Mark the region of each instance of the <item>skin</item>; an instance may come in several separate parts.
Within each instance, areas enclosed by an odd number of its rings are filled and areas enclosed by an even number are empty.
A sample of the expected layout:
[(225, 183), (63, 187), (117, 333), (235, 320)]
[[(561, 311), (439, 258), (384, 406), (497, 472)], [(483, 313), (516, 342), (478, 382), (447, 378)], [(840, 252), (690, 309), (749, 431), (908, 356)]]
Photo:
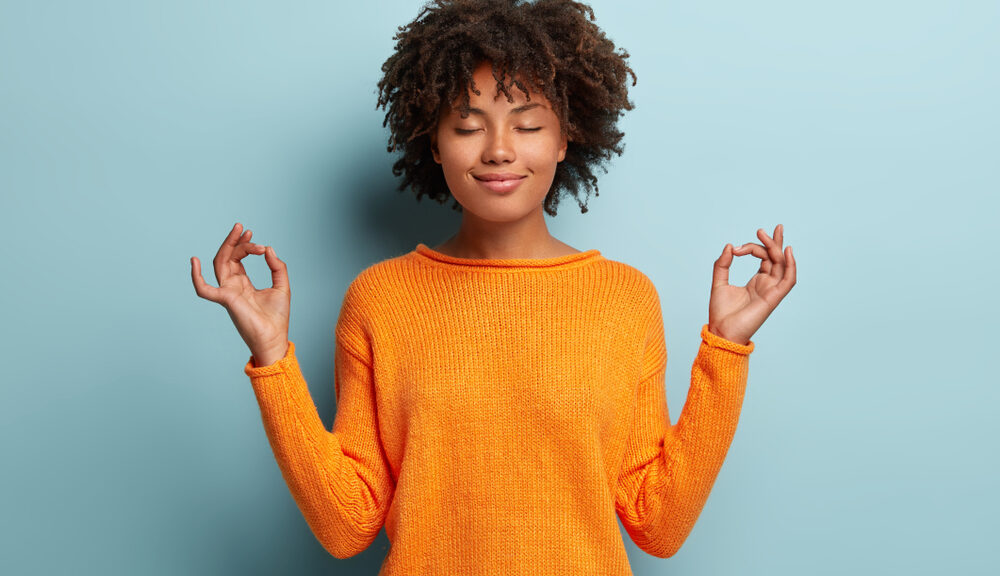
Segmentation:
[[(489, 63), (484, 63), (475, 70), (473, 80), (481, 95), (470, 92), (470, 106), (480, 111), (463, 119), (453, 107), (443, 111), (433, 138), (435, 161), (441, 164), (450, 191), (464, 208), (460, 231), (434, 249), (453, 256), (469, 258), (545, 258), (580, 252), (548, 234), (542, 202), (552, 182), (557, 164), (564, 159), (568, 140), (548, 102), (541, 94), (531, 93), (529, 99), (515, 88), (513, 103), (497, 93)], [(209, 286), (202, 276), (199, 258), (191, 257), (192, 279), (197, 296), (224, 306), (251, 352), (256, 366), (269, 366), (287, 355), (291, 295), (286, 264), (276, 256), (274, 249), (251, 242), (252, 233), (237, 222), (222, 244), (212, 262), (219, 287)], [(756, 230), (760, 243), (749, 242), (737, 247), (727, 243), (714, 265), (709, 306), (708, 331), (732, 342), (746, 344), (796, 283), (796, 265), (791, 246), (783, 247), (783, 226), (779, 223), (770, 237), (763, 229)], [(255, 289), (240, 261), (250, 255), (263, 255), (272, 275), (271, 288)], [(761, 259), (759, 271), (743, 286), (729, 285), (729, 270), (734, 258), (749, 255)], [(509, 173), (524, 177), (512, 193), (500, 194), (489, 190), (476, 179), (484, 173)]]
[[(221, 305), (227, 310), (239, 333), (250, 349), (256, 366), (271, 365), (285, 356), (288, 349), (288, 332), (291, 296), (286, 264), (277, 257), (273, 247), (267, 247), (251, 242), (252, 231), (242, 229), (241, 223), (236, 223), (221, 245), (212, 263), (219, 286), (209, 286), (202, 277), (200, 260), (196, 257), (191, 258), (193, 283), (198, 296)], [(251, 254), (263, 255), (272, 275), (272, 288), (255, 289), (240, 261)]]
[[(567, 138), (548, 100), (541, 94), (530, 92), (530, 99), (517, 89), (512, 90), (513, 101), (509, 102), (497, 89), (490, 62), (483, 62), (473, 72), (473, 84), (481, 94), (469, 90), (471, 112), (465, 119), (460, 115), (457, 102), (442, 112), (432, 139), (433, 158), (441, 166), (450, 192), (463, 207), (462, 221), (458, 233), (434, 249), (450, 255), (468, 258), (542, 258), (580, 252), (553, 237), (548, 231), (544, 216), (543, 201), (551, 186), (557, 165), (565, 158)], [(477, 177), (501, 173), (522, 176), (516, 189), (509, 193), (499, 194), (486, 187)]]
[[(721, 255), (714, 263), (712, 286), (709, 305), (709, 331), (730, 341), (745, 345), (796, 283), (796, 264), (791, 246), (783, 247), (783, 225), (777, 224), (772, 237), (762, 229), (757, 229), (757, 235), (763, 244), (746, 243), (737, 248), (727, 243)], [(761, 259), (760, 270), (743, 286), (729, 285), (729, 270), (734, 256), (752, 255)]]

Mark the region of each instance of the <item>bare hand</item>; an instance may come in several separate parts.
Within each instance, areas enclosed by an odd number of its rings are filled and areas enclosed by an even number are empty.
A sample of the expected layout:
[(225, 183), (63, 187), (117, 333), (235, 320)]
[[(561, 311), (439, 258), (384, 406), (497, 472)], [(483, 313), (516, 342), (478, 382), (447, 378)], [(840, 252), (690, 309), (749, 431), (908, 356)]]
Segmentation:
[[(222, 244), (213, 261), (214, 269), (219, 287), (209, 286), (202, 277), (200, 262), (197, 257), (192, 257), (192, 278), (197, 296), (218, 303), (226, 308), (239, 333), (250, 349), (256, 366), (267, 366), (283, 358), (287, 352), (290, 303), (290, 290), (285, 263), (276, 256), (273, 247), (266, 247), (250, 242), (252, 233), (249, 229), (241, 233), (242, 226), (237, 222)], [(263, 254), (272, 274), (272, 287), (258, 290), (254, 288), (241, 262), (248, 254)]]
[[(715, 262), (709, 308), (709, 330), (713, 333), (738, 344), (748, 344), (753, 335), (796, 283), (796, 265), (791, 246), (782, 250), (783, 236), (783, 226), (779, 224), (775, 229), (773, 238), (769, 237), (763, 229), (758, 229), (757, 234), (763, 244), (747, 243), (738, 248), (733, 248), (731, 244), (726, 245), (721, 256)], [(759, 270), (744, 287), (728, 285), (729, 271), (733, 256), (754, 255), (762, 260)]]

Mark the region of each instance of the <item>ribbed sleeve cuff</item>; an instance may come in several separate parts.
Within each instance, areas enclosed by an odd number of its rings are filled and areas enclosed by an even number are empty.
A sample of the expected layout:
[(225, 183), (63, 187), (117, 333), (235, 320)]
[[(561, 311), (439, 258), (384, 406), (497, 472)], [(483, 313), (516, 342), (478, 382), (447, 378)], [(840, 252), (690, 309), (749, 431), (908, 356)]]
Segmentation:
[(749, 355), (754, 349), (754, 343), (752, 340), (746, 345), (736, 343), (716, 335), (709, 331), (708, 324), (704, 324), (701, 331), (701, 336), (704, 342), (710, 346), (727, 350), (742, 355)]
[(289, 341), (288, 349), (284, 357), (271, 365), (259, 367), (254, 364), (254, 360), (252, 354), (244, 368), (244, 373), (252, 379), (261, 377), (270, 376), (284, 372), (289, 373), (293, 372), (292, 368), (297, 364), (297, 359), (295, 356), (295, 346), (293, 342)]

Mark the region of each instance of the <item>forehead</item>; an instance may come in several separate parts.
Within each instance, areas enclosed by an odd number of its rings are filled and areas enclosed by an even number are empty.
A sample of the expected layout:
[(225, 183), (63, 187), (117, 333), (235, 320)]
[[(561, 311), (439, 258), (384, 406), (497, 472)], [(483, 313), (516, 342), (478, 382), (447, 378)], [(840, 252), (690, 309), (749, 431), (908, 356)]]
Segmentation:
[[(465, 88), (469, 99), (469, 108), (476, 109), (481, 112), (483, 107), (511, 109), (512, 112), (524, 112), (537, 109), (551, 109), (551, 103), (543, 94), (533, 89), (530, 84), (522, 82), (527, 94), (509, 77), (498, 80), (494, 75), (490, 63), (482, 63), (473, 72), (471, 84)], [(451, 105), (451, 110), (459, 113), (468, 112), (464, 105), (464, 100), (460, 95)], [(501, 90), (499, 83), (504, 84), (511, 99)], [(473, 88), (480, 93), (474, 92)]]

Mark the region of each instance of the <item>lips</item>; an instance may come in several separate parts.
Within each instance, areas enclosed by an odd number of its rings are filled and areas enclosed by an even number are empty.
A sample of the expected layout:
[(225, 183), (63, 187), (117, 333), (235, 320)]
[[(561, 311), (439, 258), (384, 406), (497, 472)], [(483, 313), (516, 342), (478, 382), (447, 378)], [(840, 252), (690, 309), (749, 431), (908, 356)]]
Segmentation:
[(523, 178), (524, 176), (518, 174), (508, 173), (486, 173), (473, 176), (478, 180), (485, 181), (495, 181), (514, 180)]
[(518, 187), (525, 176), (511, 173), (487, 173), (473, 176), (482, 186), (494, 192), (501, 193), (509, 192)]

